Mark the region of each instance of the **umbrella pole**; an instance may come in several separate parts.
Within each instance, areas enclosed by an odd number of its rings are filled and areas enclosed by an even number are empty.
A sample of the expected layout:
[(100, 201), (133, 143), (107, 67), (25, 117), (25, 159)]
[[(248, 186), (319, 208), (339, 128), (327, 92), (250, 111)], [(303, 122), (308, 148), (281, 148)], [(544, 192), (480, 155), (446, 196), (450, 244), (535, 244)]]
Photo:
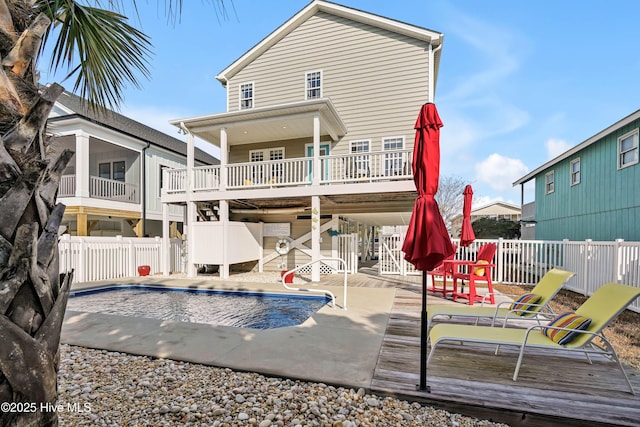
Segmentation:
[(427, 327), (428, 329), (427, 320), (427, 272), (422, 270), (422, 298), (421, 321), (420, 355), (420, 383), (416, 390), (431, 393), (430, 387), (427, 384), (427, 351), (426, 347), (427, 341)]

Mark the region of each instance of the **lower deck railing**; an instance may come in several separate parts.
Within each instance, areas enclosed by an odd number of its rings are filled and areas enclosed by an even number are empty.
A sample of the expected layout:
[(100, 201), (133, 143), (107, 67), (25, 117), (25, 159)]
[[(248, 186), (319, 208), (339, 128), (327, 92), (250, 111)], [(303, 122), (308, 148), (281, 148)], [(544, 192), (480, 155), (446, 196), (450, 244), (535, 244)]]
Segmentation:
[[(84, 282), (115, 279), (125, 277), (133, 277), (138, 275), (137, 267), (143, 265), (149, 265), (151, 269), (151, 274), (162, 272), (162, 240), (158, 238), (128, 238), (119, 236), (113, 237), (83, 237), (63, 235), (59, 241), (59, 260), (61, 272), (74, 270), (74, 282)], [(170, 272), (185, 272), (182, 257), (182, 239), (170, 239)]]
[[(468, 247), (459, 247), (456, 254), (456, 259), (465, 260), (474, 260), (480, 246), (487, 243), (495, 243), (498, 247), (494, 261), (497, 267), (492, 270), (492, 280), (500, 283), (534, 285), (549, 269), (558, 268), (577, 273), (563, 288), (589, 296), (605, 283), (612, 282), (623, 283), (640, 288), (640, 242), (625, 242), (620, 240), (612, 242), (576, 241), (550, 241), (528, 240), (480, 239), (475, 241)], [(381, 236), (378, 264), (380, 274), (396, 274), (400, 275), (421, 274), (409, 263), (404, 260), (404, 254), (401, 250), (405, 236), (397, 234), (389, 236)], [(629, 307), (633, 310), (640, 312), (640, 301), (636, 301)], [(453, 243), (459, 243), (457, 238)]]

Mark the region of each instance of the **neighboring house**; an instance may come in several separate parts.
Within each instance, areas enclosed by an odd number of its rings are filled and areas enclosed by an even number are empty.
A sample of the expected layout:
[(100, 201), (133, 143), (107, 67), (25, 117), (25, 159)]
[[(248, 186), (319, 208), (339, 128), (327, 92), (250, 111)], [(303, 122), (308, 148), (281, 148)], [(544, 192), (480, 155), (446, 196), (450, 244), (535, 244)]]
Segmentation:
[[(640, 192), (637, 185), (640, 181), (639, 143), (640, 109), (598, 133), (516, 181), (513, 185), (522, 185), (535, 179), (535, 203), (532, 215), (528, 214), (522, 219), (535, 224), (535, 238), (545, 240), (580, 240), (609, 241), (622, 238), (627, 241), (640, 241), (640, 228), (637, 223), (640, 213)], [(531, 206), (524, 205), (523, 212), (531, 211)]]
[[(488, 218), (498, 220), (502, 219), (519, 222), (521, 218), (521, 208), (518, 206), (503, 202), (495, 202), (490, 204), (473, 209), (470, 216), (471, 223), (481, 218)], [(452, 235), (456, 237), (460, 236), (462, 220), (462, 214), (452, 220)]]
[[(221, 149), (220, 166), (195, 168), (183, 178), (181, 171), (168, 171), (162, 198), (164, 204), (186, 203), (188, 223), (188, 275), (193, 276), (199, 264), (220, 265), (221, 277), (228, 276), (231, 265), (268, 270), (290, 269), (310, 261), (317, 261), (311, 268), (312, 280), (319, 280), (319, 258), (339, 254), (345, 257), (357, 250), (357, 242), (343, 240), (345, 219), (357, 217), (365, 225), (401, 225), (408, 221), (416, 196), (411, 169), (415, 123), (422, 104), (433, 100), (443, 35), (431, 30), (325, 1), (317, 0), (312, 2), (222, 71), (216, 77), (227, 90), (227, 112), (172, 121), (188, 133), (188, 145), (198, 136)], [(196, 215), (202, 204), (214, 205), (220, 221), (204, 221)]]
[[(70, 149), (76, 153), (61, 176), (57, 200), (67, 206), (62, 224), (70, 234), (82, 236), (160, 236), (162, 232), (162, 206), (160, 200), (162, 170), (166, 168), (182, 168), (186, 167), (187, 145), (179, 140), (112, 111), (102, 113), (91, 110), (83, 104), (81, 98), (68, 92), (63, 92), (54, 106), (48, 119), (47, 132), (56, 138), (52, 145), (55, 150)], [(180, 233), (184, 219), (184, 206), (171, 206), (169, 217), (172, 237)], [(218, 163), (217, 159), (196, 148), (195, 153), (198, 164), (211, 164)]]

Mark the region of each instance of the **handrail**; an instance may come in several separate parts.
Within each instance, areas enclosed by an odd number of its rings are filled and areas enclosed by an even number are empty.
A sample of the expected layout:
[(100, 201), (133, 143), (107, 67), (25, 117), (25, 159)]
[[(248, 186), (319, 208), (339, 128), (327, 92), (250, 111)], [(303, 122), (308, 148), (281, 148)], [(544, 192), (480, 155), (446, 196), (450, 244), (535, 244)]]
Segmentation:
[(286, 272), (282, 276), (282, 283), (285, 288), (289, 290), (324, 293), (331, 296), (333, 308), (335, 309), (335, 295), (331, 291), (319, 289), (297, 288), (287, 286), (285, 280), (288, 275), (293, 274), (297, 271), (316, 263), (322, 262), (328, 265), (325, 261), (340, 261), (343, 265), (343, 285), (344, 289), (343, 300), (343, 310), (347, 311), (347, 263), (343, 259), (339, 258), (328, 257), (306, 263)]

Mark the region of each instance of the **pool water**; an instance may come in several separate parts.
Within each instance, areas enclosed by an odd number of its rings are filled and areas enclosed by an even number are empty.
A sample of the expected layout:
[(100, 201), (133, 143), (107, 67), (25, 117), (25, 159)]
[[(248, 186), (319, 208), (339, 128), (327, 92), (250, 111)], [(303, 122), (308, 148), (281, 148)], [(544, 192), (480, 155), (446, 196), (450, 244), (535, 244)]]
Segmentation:
[(261, 329), (269, 329), (299, 325), (331, 300), (323, 296), (290, 295), (249, 292), (240, 292), (157, 287), (149, 286), (117, 286), (89, 290), (71, 292), (66, 310), (111, 314), (215, 325)]

